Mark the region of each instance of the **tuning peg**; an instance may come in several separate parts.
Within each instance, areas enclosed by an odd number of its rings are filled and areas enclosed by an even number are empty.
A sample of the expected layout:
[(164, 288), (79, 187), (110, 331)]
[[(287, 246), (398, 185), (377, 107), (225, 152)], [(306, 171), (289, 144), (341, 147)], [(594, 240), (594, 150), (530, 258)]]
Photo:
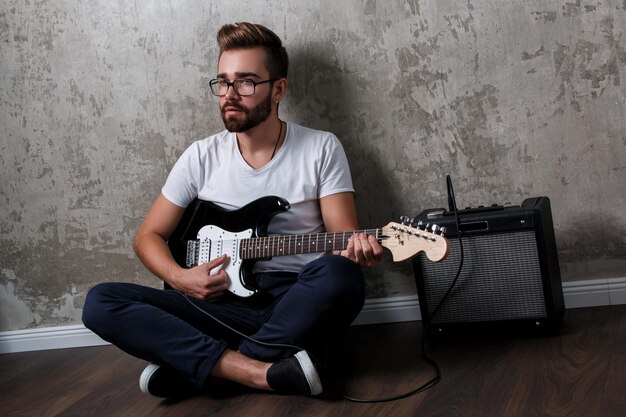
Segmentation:
[(441, 227), (440, 230), (440, 234), (442, 237), (445, 236), (446, 231), (447, 233), (447, 228), (445, 227)]
[(423, 221), (421, 220), (419, 220), (417, 224), (417, 228), (420, 229), (424, 230), (423, 229)]
[(435, 224), (431, 226), (431, 229), (432, 233), (433, 233), (437, 234), (439, 230), (440, 229), (438, 225)]
[(407, 225), (409, 220), (408, 216), (403, 215), (401, 216), (400, 217), (400, 223), (404, 225)]

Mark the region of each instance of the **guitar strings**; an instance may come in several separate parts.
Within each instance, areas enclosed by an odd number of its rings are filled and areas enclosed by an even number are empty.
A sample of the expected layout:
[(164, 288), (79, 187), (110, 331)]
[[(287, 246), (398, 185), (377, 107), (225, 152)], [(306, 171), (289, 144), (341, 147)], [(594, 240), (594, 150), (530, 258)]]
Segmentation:
[[(382, 228), (376, 229), (366, 229), (353, 231), (337, 232), (328, 232), (304, 235), (274, 235), (236, 239), (220, 239), (220, 253), (214, 254), (216, 258), (223, 253), (232, 253), (222, 248), (233, 248), (238, 249), (238, 255), (243, 259), (249, 259), (260, 258), (283, 255), (292, 255), (327, 252), (337, 249), (344, 248), (351, 236), (357, 233), (365, 233), (369, 235), (374, 235), (379, 242), (389, 238), (383, 234)], [(201, 240), (201, 244), (205, 242)], [(308, 245), (308, 249), (304, 248)]]

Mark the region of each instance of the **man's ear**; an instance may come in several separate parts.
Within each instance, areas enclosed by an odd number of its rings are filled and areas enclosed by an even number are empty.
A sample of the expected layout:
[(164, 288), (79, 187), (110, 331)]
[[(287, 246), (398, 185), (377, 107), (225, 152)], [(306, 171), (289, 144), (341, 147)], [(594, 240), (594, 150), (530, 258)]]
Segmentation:
[(285, 97), (287, 90), (288, 86), (288, 82), (286, 78), (281, 78), (274, 82), (273, 95), (273, 101), (277, 103), (281, 101)]

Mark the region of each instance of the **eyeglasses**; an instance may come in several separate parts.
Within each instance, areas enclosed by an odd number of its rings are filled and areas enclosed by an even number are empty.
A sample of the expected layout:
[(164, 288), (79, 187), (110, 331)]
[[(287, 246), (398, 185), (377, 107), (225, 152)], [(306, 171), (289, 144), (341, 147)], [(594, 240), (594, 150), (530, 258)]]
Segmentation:
[(241, 96), (250, 96), (255, 94), (255, 89), (257, 85), (275, 81), (279, 79), (279, 78), (270, 79), (258, 82), (248, 78), (236, 79), (232, 82), (230, 82), (222, 78), (219, 78), (210, 80), (209, 84), (212, 94), (219, 97), (223, 97), (227, 94), (229, 87), (232, 87), (237, 94)]

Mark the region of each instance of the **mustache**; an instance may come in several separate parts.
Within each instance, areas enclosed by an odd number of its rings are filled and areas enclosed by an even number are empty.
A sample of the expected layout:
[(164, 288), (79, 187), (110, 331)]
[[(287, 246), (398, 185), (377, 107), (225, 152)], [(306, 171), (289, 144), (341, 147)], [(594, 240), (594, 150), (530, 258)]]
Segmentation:
[(226, 108), (228, 107), (237, 109), (238, 110), (243, 112), (247, 112), (249, 110), (248, 109), (236, 103), (232, 102), (225, 102), (223, 106), (221, 106), (221, 112), (224, 113)]

